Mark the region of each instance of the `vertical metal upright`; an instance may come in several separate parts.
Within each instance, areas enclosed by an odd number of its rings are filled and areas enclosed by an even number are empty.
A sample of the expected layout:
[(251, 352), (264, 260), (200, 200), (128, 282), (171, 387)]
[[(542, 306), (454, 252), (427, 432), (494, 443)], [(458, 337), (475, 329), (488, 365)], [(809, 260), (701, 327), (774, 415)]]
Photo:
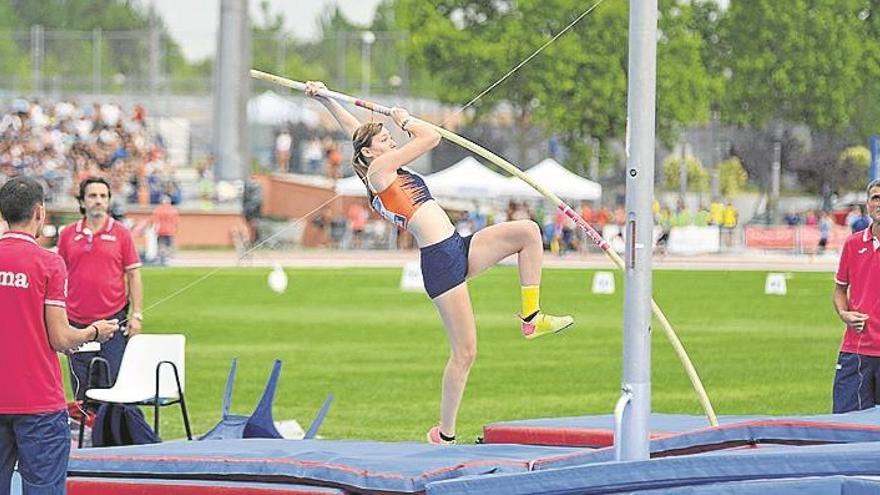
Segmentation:
[(655, 141), (657, 0), (630, 0), (627, 137), (625, 253), (625, 300), (622, 396), (615, 411), (617, 417), (615, 439), (618, 460), (645, 460), (649, 458), (649, 424), (651, 405), (651, 324), (653, 219), (652, 210), (654, 179)]
[(249, 93), (250, 29), (248, 21), (247, 0), (221, 0), (220, 28), (218, 32), (218, 45), (214, 78), (213, 121), (213, 149), (216, 160), (215, 178), (223, 180), (239, 180), (247, 177), (249, 164), (246, 134), (247, 117), (246, 112), (246, 103)]

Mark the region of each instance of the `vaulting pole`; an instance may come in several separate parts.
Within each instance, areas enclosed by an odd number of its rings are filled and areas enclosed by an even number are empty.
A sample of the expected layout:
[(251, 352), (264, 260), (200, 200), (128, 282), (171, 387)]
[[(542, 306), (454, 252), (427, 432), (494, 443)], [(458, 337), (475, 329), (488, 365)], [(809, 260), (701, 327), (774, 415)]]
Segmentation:
[[(611, 260), (620, 269), (625, 271), (625, 263), (595, 229), (556, 195), (539, 184), (517, 167), (494, 153), (448, 130), (430, 123), (421, 121), (430, 126), (444, 138), (482, 157), (523, 181), (536, 190), (578, 225)], [(691, 382), (711, 426), (718, 426), (717, 418), (708, 396), (696, 370), (675, 331), (657, 303), (651, 298), (652, 310), (683, 366)], [(329, 90), (320, 90), (318, 95), (354, 105), (384, 115), (389, 115), (392, 108)], [(253, 78), (265, 81), (296, 90), (305, 91), (306, 87), (304, 83), (253, 69), (249, 72)]]

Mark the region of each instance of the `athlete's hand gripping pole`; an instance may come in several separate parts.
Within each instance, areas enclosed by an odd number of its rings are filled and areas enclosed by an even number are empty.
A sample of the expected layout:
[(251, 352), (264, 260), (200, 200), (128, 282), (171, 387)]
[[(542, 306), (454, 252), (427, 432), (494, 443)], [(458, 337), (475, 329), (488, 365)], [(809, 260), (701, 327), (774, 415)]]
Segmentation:
[[(484, 158), (522, 180), (550, 201), (568, 217), (574, 221), (612, 261), (621, 271), (625, 268), (623, 260), (619, 256), (593, 227), (557, 196), (537, 183), (520, 169), (494, 153), (444, 128), (419, 120), (430, 126), (444, 138)], [(697, 372), (676, 332), (657, 303), (652, 299), (652, 310), (662, 327), (666, 336), (683, 365), (707, 417), (712, 426), (718, 426), (716, 414)], [(329, 98), (344, 102), (385, 115), (390, 115), (392, 108), (329, 90), (320, 90), (318, 96)], [(252, 69), (249, 74), (254, 78), (304, 92), (307, 86), (303, 83), (261, 71)]]

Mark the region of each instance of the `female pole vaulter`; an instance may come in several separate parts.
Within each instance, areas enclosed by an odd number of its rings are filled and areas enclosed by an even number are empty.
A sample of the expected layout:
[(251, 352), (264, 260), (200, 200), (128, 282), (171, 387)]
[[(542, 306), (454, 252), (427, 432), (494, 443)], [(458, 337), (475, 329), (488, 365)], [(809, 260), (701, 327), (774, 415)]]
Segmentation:
[(321, 82), (307, 82), (306, 93), (323, 104), (352, 139), (354, 151), (353, 168), (366, 187), (372, 208), (387, 220), (411, 233), (419, 246), (424, 285), (442, 320), (449, 340), (450, 356), (443, 374), (440, 423), (427, 432), (427, 441), (433, 444), (450, 444), (455, 442), (456, 418), (469, 374), (477, 353), (476, 324), (466, 281), (513, 254), (517, 254), (522, 299), (521, 330), (524, 337), (530, 339), (559, 332), (573, 324), (572, 316), (551, 316), (540, 311), (539, 292), (542, 266), (543, 248), (537, 223), (527, 220), (505, 222), (487, 227), (470, 236), (460, 237), (444, 211), (431, 195), (422, 178), (402, 168), (440, 144), (441, 136), (429, 126), (412, 117), (402, 108), (393, 108), (390, 115), (395, 124), (411, 136), (410, 141), (399, 147), (388, 130), (379, 122), (361, 122), (334, 100), (318, 95), (326, 87)]

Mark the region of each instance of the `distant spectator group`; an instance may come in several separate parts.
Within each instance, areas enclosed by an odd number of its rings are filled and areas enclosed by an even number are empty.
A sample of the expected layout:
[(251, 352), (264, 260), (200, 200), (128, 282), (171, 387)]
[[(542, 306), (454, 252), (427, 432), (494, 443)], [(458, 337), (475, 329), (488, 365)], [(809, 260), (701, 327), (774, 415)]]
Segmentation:
[(16, 99), (0, 117), (0, 183), (14, 176), (30, 176), (43, 184), (50, 202), (66, 197), (72, 197), (75, 186), (85, 177), (100, 176), (110, 181), (115, 196), (140, 205), (160, 203), (162, 196), (167, 194), (175, 204), (181, 200), (181, 191), (174, 179), (174, 172), (167, 160), (165, 148), (160, 137), (154, 135), (147, 129), (145, 109), (137, 104), (127, 111), (115, 103), (98, 103), (83, 105), (68, 100), (51, 103), (35, 100)]

